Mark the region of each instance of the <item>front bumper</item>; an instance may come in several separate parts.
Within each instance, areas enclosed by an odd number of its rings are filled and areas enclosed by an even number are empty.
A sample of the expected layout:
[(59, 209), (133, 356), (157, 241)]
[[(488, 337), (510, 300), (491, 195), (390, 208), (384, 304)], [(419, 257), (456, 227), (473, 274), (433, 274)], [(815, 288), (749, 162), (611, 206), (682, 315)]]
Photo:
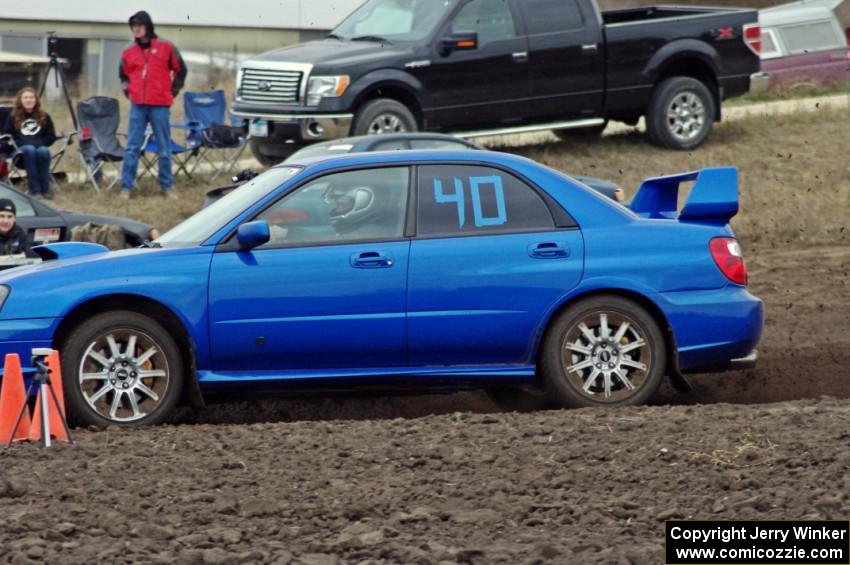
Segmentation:
[(309, 142), (336, 139), (349, 136), (354, 115), (350, 113), (332, 114), (301, 114), (251, 111), (247, 110), (240, 110), (234, 107), (232, 114), (237, 117), (251, 122), (255, 120), (267, 120), (269, 124), (269, 137), (281, 137), (299, 142), (303, 141)]
[(750, 75), (750, 86), (749, 93), (758, 93), (766, 91), (768, 89), (769, 81), (769, 75), (764, 72), (758, 72)]

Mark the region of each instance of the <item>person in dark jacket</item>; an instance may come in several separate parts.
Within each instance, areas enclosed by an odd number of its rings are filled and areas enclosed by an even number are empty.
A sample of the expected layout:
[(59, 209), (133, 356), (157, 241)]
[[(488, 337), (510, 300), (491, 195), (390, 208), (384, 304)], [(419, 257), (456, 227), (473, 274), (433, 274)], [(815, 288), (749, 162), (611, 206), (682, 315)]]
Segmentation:
[(36, 198), (49, 196), (51, 155), (49, 148), (56, 140), (55, 128), (51, 117), (41, 109), (41, 105), (35, 90), (26, 86), (17, 93), (12, 109), (3, 127), (3, 133), (11, 134), (16, 145), (22, 156), (27, 175), (29, 193)]
[(11, 199), (0, 199), (0, 255), (26, 254), (27, 256), (31, 256), (31, 249), (27, 242), (27, 235), (25, 231), (16, 224), (16, 208)]
[(124, 92), (131, 102), (127, 141), (123, 162), (121, 196), (128, 199), (135, 181), (140, 153), (144, 141), (146, 126), (150, 123), (154, 139), (159, 150), (158, 161), (158, 174), (160, 187), (165, 195), (171, 198), (175, 197), (171, 190), (173, 182), (170, 127), (170, 108), (174, 98), (183, 87), (187, 71), (184, 61), (174, 45), (156, 35), (152, 19), (146, 11), (139, 11), (128, 19), (135, 41), (122, 53), (119, 74)]

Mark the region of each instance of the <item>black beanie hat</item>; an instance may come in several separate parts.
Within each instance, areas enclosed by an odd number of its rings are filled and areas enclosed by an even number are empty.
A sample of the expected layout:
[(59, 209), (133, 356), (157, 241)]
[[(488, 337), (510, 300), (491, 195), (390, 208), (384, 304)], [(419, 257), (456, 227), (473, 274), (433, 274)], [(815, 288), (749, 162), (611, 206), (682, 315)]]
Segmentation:
[(16, 208), (14, 203), (11, 199), (2, 198), (0, 201), (0, 212), (10, 212), (14, 215), (16, 215)]

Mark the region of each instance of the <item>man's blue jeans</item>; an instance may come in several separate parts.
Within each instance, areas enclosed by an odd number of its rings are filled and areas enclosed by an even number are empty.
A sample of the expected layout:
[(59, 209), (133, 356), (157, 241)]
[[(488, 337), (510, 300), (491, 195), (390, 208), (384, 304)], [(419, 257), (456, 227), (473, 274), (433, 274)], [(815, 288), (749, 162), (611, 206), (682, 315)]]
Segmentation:
[(50, 184), (50, 169), (51, 155), (48, 147), (37, 147), (30, 145), (24, 145), (19, 148), (27, 174), (28, 188), (30, 194), (37, 195), (42, 195), (47, 194)]
[(159, 185), (164, 190), (170, 190), (173, 182), (170, 128), (170, 108), (166, 106), (138, 105), (131, 102), (127, 142), (124, 155), (122, 171), (122, 190), (129, 191), (134, 187), (140, 154), (144, 141), (147, 124), (151, 124), (154, 139), (159, 150), (158, 163)]

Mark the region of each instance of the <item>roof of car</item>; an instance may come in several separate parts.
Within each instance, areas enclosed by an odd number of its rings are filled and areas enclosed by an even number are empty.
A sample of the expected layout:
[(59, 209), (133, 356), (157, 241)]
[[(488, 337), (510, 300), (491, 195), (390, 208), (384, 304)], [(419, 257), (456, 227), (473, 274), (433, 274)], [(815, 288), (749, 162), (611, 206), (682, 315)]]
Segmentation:
[(392, 150), (390, 151), (364, 152), (335, 155), (308, 156), (296, 161), (288, 161), (275, 167), (285, 167), (298, 166), (309, 167), (320, 165), (324, 168), (333, 168), (350, 165), (354, 166), (362, 164), (366, 165), (379, 164), (433, 162), (456, 162), (461, 161), (494, 163), (499, 164), (527, 165), (535, 163), (524, 157), (502, 152), (490, 151), (444, 150), (408, 150), (402, 151)]
[(395, 133), (376, 135), (369, 135), (353, 136), (326, 141), (313, 145), (312, 147), (342, 144), (356, 144), (366, 140), (378, 142), (383, 141), (391, 141), (397, 139), (416, 139), (439, 140), (452, 141), (464, 144), (471, 144), (468, 141), (449, 134), (422, 132), (403, 132), (401, 133)]

